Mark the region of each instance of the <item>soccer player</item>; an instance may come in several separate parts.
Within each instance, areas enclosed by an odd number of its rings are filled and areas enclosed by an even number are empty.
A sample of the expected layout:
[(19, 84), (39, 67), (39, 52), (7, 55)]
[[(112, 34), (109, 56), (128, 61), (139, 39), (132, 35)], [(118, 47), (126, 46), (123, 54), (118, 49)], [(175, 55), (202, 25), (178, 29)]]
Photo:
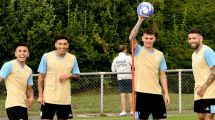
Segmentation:
[(213, 120), (214, 115), (215, 111), (215, 81), (214, 83), (215, 77), (215, 54), (213, 50), (209, 47), (203, 44), (203, 37), (202, 32), (198, 29), (192, 29), (188, 34), (188, 42), (191, 47), (191, 48), (195, 50), (193, 54), (192, 55), (192, 66), (194, 77), (195, 82), (194, 95), (194, 112), (197, 112), (199, 120)]
[[(132, 114), (132, 82), (132, 75), (130, 74), (117, 74), (117, 76), (119, 87), (121, 99), (121, 108), (122, 110), (120, 114), (118, 115), (122, 116), (126, 116), (127, 115), (126, 110), (126, 94), (127, 94), (129, 98), (130, 108), (131, 109), (130, 112)], [(118, 52), (119, 50), (119, 55), (113, 60), (111, 68), (112, 72), (131, 72), (132, 63), (132, 59), (130, 55), (127, 54), (127, 50), (126, 45), (119, 45)]]
[(0, 71), (0, 81), (5, 80), (6, 89), (7, 91), (7, 95), (5, 105), (6, 110), (7, 114), (9, 120), (28, 120), (27, 106), (28, 107), (32, 107), (34, 98), (33, 93), (32, 84), (33, 86), (32, 71), (30, 67), (29, 67), (25, 64), (26, 60), (29, 56), (28, 45), (25, 43), (20, 43), (16, 45), (15, 54), (16, 59), (4, 63)]
[[(75, 56), (67, 52), (67, 50), (69, 47), (68, 38), (65, 36), (57, 36), (55, 39), (55, 44), (56, 50), (49, 52), (44, 54), (41, 60), (38, 70), (39, 74), (38, 79), (38, 86), (39, 94), (38, 101), (41, 105), (41, 119), (50, 120), (52, 120), (56, 112), (58, 120), (66, 120), (72, 118), (73, 118), (72, 110), (71, 105), (71, 90), (70, 79), (75, 79), (76, 81), (79, 77), (80, 72), (79, 69), (77, 60)], [(44, 88), (43, 90), (43, 86), (44, 84)]]
[[(134, 56), (134, 64), (135, 70), (134, 75), (134, 84), (136, 95), (136, 109), (137, 117), (139, 117), (139, 119), (144, 119), (144, 120), (148, 119), (149, 115), (152, 114), (153, 119), (157, 119), (162, 120), (166, 119), (167, 116), (166, 111), (166, 107), (170, 102), (169, 92), (168, 91), (167, 78), (164, 70), (168, 69), (167, 68), (164, 56), (162, 52), (154, 48), (153, 45), (156, 39), (156, 33), (153, 29), (149, 28), (148, 28), (143, 31), (142, 40), (145, 46), (141, 46), (137, 44), (136, 36), (143, 21), (144, 21), (144, 17), (139, 17), (139, 18), (136, 24), (132, 30), (129, 37), (130, 43), (134, 41), (134, 49), (135, 47)], [(164, 91), (164, 98), (163, 100), (162, 91), (162, 87)], [(161, 86), (159, 83), (160, 80)]]

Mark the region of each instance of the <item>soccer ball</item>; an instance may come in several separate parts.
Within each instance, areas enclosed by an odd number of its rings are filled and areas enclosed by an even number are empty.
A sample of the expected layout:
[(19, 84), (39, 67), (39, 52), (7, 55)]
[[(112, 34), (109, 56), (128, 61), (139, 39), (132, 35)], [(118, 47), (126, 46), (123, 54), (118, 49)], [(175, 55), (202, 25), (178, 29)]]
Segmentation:
[(149, 17), (154, 13), (154, 9), (152, 5), (153, 4), (151, 4), (148, 2), (143, 2), (139, 4), (137, 8), (138, 17), (139, 16)]

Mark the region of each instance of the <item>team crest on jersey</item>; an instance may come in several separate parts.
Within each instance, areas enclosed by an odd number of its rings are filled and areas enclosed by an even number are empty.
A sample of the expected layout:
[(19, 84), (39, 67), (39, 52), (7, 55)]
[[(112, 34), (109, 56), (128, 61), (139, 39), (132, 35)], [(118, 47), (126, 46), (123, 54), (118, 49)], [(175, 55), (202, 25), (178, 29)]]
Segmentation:
[[(196, 56), (197, 63), (198, 62), (200, 62), (202, 58), (202, 57), (203, 56), (200, 55)], [(194, 59), (195, 59), (195, 58), (194, 57)]]
[(72, 65), (72, 63), (67, 63), (67, 67), (71, 67)]
[(159, 62), (160, 61), (160, 57), (158, 56), (156, 56), (155, 59), (156, 62)]

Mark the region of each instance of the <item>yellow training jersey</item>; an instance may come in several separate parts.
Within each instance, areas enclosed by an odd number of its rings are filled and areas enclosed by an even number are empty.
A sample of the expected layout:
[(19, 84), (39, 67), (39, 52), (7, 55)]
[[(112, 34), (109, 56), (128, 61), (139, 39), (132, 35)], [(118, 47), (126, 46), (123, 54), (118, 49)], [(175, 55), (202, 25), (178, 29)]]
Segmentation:
[(135, 57), (134, 61), (135, 69), (135, 75), (134, 79), (135, 85), (135, 91), (140, 92), (155, 94), (162, 94), (162, 89), (159, 83), (159, 79), (160, 65), (163, 57), (163, 53), (158, 50), (157, 51), (155, 48), (153, 53), (148, 52), (146, 49), (142, 48), (139, 54)]
[(5, 108), (9, 108), (11, 107), (18, 106), (27, 107), (26, 104), (27, 99), (27, 95), (26, 93), (28, 80), (31, 74), (32, 74), (32, 70), (26, 65), (22, 66), (15, 60), (11, 60), (12, 70), (10, 74), (5, 80), (6, 87), (7, 91), (7, 96), (5, 106)]
[(65, 80), (65, 81), (61, 83), (59, 80), (60, 76), (64, 74), (71, 74), (72, 69), (74, 64), (75, 56), (69, 53), (65, 53), (67, 54), (63, 57), (58, 57), (55, 53), (55, 51), (51, 51), (53, 52), (46, 53), (45, 55), (47, 62), (47, 69), (46, 76), (44, 82), (45, 82), (44, 93), (44, 98), (46, 103), (56, 104), (69, 105), (71, 104), (71, 91), (70, 80)]
[(202, 85), (207, 81), (209, 76), (211, 72), (210, 66), (207, 63), (205, 59), (205, 51), (210, 48), (209, 47), (205, 45), (203, 45), (199, 51), (198, 53), (194, 52), (192, 55), (192, 67), (195, 81), (194, 96), (194, 100), (202, 99), (206, 99), (215, 98), (215, 82), (212, 82), (212, 83), (207, 89), (203, 97), (199, 97), (197, 94), (197, 91), (201, 85)]

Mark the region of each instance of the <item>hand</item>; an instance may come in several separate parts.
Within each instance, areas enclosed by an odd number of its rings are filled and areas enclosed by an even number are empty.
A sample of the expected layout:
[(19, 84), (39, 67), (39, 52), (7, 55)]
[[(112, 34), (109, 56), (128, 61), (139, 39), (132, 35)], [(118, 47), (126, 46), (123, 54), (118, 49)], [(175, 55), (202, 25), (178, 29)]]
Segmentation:
[(207, 86), (203, 85), (197, 90), (197, 94), (201, 97), (203, 97), (206, 91), (206, 87)]
[(43, 97), (39, 97), (37, 101), (39, 103), (42, 105), (45, 105), (45, 102)]
[(71, 74), (64, 74), (62, 75), (61, 75), (59, 79), (61, 83), (70, 78), (71, 78)]
[(165, 104), (168, 105), (170, 104), (170, 98), (168, 94), (166, 95), (165, 93), (165, 99), (164, 97), (165, 101)]
[(138, 16), (139, 19), (137, 20), (142, 22), (143, 20), (144, 22), (144, 16)]
[(32, 107), (34, 99), (34, 97), (31, 97), (27, 99), (27, 105), (30, 109)]

